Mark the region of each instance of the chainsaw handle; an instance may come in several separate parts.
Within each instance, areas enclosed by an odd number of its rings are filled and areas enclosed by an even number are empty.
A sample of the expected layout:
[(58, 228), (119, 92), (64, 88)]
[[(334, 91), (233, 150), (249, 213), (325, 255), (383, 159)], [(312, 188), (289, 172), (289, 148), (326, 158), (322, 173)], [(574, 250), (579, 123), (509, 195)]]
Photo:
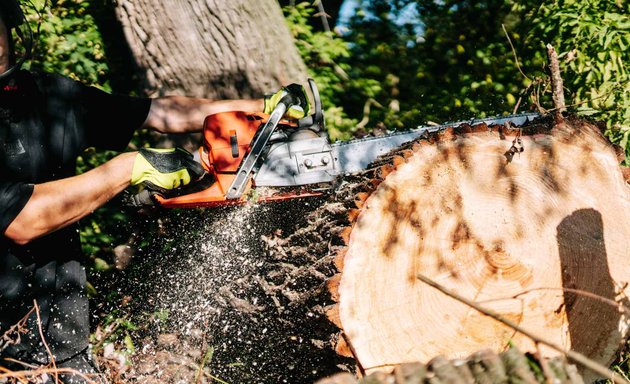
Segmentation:
[(313, 99), (315, 110), (314, 114), (303, 118), (298, 120), (298, 128), (309, 128), (317, 132), (323, 131), (324, 125), (324, 117), (322, 109), (322, 105), (320, 95), (317, 87), (314, 80), (309, 77), (308, 81), (311, 91), (313, 95)]
[[(259, 128), (250, 146), (250, 150), (241, 162), (235, 177), (226, 193), (226, 199), (231, 200), (240, 198), (246, 186), (252, 172), (257, 162), (264, 151), (266, 144), (277, 127), (280, 121), (289, 107), (294, 104), (284, 104), (285, 97), (283, 97), (277, 105), (262, 128)], [(292, 96), (288, 101), (295, 100)]]

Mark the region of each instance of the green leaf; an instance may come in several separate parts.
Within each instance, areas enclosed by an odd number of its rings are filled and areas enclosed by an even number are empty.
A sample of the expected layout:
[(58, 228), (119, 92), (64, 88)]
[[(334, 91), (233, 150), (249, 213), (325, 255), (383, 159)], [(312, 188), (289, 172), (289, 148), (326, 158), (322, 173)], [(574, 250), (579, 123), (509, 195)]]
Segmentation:
[(136, 348), (130, 335), (128, 334), (126, 334), (124, 338), (124, 343), (126, 348), (131, 354), (135, 353)]

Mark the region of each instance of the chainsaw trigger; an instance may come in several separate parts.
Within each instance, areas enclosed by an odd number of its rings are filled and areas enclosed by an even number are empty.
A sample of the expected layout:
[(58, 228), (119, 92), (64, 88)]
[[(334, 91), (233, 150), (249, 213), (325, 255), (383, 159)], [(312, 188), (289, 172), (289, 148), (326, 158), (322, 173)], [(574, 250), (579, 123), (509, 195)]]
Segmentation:
[(237, 135), (235, 130), (231, 130), (230, 133), (230, 143), (232, 155), (233, 158), (238, 158), (239, 156), (239, 151), (238, 144)]

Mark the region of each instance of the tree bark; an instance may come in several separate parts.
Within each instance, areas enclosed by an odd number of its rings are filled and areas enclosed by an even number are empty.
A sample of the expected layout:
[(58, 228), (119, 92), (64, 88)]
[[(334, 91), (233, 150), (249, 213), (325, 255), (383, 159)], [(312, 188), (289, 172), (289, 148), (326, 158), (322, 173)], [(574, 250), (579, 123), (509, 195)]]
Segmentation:
[(547, 44), (547, 52), (549, 64), (549, 68), (552, 90), (552, 97), (554, 104), (555, 110), (554, 114), (557, 122), (562, 122), (562, 115), (566, 110), (563, 81), (560, 70), (558, 55), (555, 49), (551, 44)]
[(440, 356), (431, 359), (427, 364), (417, 363), (407, 363), (397, 366), (392, 373), (376, 372), (360, 380), (348, 373), (341, 373), (319, 380), (315, 384), (352, 384), (363, 383), (378, 384), (393, 383), (397, 384), (416, 383), (444, 383), (463, 384), (476, 383), (493, 384), (522, 383), (545, 383), (584, 384), (584, 381), (577, 371), (576, 366), (569, 364), (564, 358), (544, 359), (538, 359), (530, 354), (524, 354), (515, 348), (511, 348), (499, 354), (487, 349), (475, 353), (465, 359), (449, 360)]
[(276, 0), (247, 1), (189, 0), (176, 1), (142, 0), (119, 0), (116, 6), (116, 13), (144, 81), (143, 91), (150, 96), (174, 94), (222, 99), (258, 97), (283, 85), (295, 82), (305, 84), (307, 76), (306, 68), (294, 45), (291, 34)]

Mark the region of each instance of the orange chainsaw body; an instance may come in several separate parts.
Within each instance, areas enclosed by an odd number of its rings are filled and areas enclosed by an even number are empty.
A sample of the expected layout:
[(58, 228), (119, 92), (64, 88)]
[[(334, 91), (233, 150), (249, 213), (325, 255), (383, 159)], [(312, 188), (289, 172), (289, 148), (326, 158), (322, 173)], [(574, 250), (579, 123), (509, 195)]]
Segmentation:
[[(205, 170), (217, 180), (208, 188), (199, 192), (189, 194), (168, 199), (157, 196), (159, 204), (167, 208), (187, 208), (194, 207), (234, 205), (246, 202), (248, 193), (252, 186), (251, 179), (241, 198), (232, 200), (226, 199), (227, 190), (233, 182), (242, 160), (250, 150), (252, 141), (257, 131), (267, 122), (269, 115), (261, 113), (248, 113), (240, 111), (230, 111), (207, 116), (204, 122), (203, 137), (203, 142), (199, 150), (200, 161)], [(281, 200), (298, 197), (297, 194), (281, 194), (265, 197), (262, 201)], [(279, 124), (279, 130), (284, 126), (295, 127), (296, 124), (283, 119)], [(317, 193), (300, 193), (299, 197), (314, 196), (320, 195)]]

